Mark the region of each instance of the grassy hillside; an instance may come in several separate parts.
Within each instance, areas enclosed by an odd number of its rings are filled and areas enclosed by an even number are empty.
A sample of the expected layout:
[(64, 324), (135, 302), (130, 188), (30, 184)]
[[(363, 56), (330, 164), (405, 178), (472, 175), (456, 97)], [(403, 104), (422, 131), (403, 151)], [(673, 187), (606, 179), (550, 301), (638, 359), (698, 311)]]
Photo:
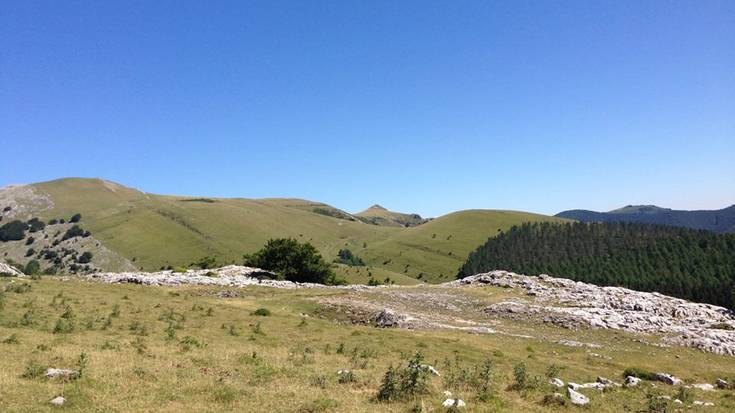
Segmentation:
[(467, 210), (448, 214), (416, 227), (406, 228), (387, 239), (370, 245), (359, 253), (369, 262), (428, 282), (446, 281), (455, 277), (458, 269), (465, 261), (469, 253), (490, 238), (522, 222), (553, 221), (561, 221), (561, 219), (535, 214), (513, 211), (485, 210)]
[(499, 231), (526, 221), (559, 220), (553, 217), (510, 211), (472, 210), (453, 213), (414, 227), (384, 226), (364, 223), (343, 211), (322, 203), (296, 199), (230, 199), (168, 196), (148, 194), (121, 185), (98, 179), (69, 178), (32, 185), (41, 196), (45, 195), (53, 202), (50, 208), (39, 208), (34, 214), (46, 219), (82, 214), (81, 225), (106, 246), (145, 270), (155, 270), (168, 265), (185, 265), (205, 255), (215, 256), (220, 263), (240, 262), (244, 253), (252, 253), (272, 237), (290, 237), (311, 242), (330, 262), (341, 248), (349, 248), (375, 270), (375, 277), (382, 279), (392, 274), (391, 279), (401, 282), (395, 273), (413, 278), (431, 281), (445, 280), (452, 277), (470, 252)]

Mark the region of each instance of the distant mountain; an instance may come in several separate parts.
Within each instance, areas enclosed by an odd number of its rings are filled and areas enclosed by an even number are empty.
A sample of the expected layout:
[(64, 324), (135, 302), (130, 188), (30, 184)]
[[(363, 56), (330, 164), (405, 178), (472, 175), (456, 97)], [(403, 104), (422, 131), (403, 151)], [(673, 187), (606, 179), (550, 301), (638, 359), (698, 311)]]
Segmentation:
[(717, 233), (735, 233), (735, 205), (719, 210), (697, 210), (693, 211), (668, 209), (652, 205), (629, 205), (622, 208), (606, 212), (599, 212), (587, 210), (570, 210), (559, 213), (556, 217), (572, 219), (584, 222), (630, 222), (665, 225), (707, 230)]
[(387, 226), (410, 227), (422, 224), (428, 221), (417, 214), (409, 214), (390, 211), (380, 205), (376, 204), (367, 209), (354, 215), (363, 222), (375, 225)]

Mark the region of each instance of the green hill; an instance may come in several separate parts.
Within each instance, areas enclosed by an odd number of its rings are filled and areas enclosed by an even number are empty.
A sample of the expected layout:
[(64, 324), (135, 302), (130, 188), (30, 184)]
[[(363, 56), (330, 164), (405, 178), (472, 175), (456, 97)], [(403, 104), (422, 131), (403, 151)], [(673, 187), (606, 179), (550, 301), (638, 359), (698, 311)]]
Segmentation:
[(359, 213), (355, 214), (356, 217), (364, 222), (377, 225), (404, 227), (410, 227), (422, 224), (428, 221), (417, 214), (409, 214), (390, 211), (377, 204)]
[[(375, 277), (389, 276), (397, 282), (406, 283), (415, 278), (430, 281), (439, 281), (453, 276), (470, 251), (501, 230), (523, 222), (560, 219), (547, 216), (508, 211), (473, 210), (453, 213), (414, 227), (386, 226), (368, 224), (343, 211), (326, 204), (298, 199), (233, 199), (169, 196), (149, 194), (108, 181), (97, 179), (67, 178), (23, 187), (23, 196), (13, 196), (21, 192), (6, 188), (0, 191), (0, 207), (11, 204), (16, 218), (27, 219), (34, 216), (47, 220), (82, 213), (80, 225), (105, 246), (145, 270), (156, 270), (161, 267), (185, 265), (205, 255), (215, 256), (220, 263), (241, 262), (243, 254), (254, 252), (272, 237), (289, 237), (311, 242), (330, 262), (341, 248), (348, 248), (365, 260), (367, 266), (374, 268)], [(359, 277), (353, 268), (351, 278)], [(345, 273), (347, 269), (338, 268), (338, 273)]]

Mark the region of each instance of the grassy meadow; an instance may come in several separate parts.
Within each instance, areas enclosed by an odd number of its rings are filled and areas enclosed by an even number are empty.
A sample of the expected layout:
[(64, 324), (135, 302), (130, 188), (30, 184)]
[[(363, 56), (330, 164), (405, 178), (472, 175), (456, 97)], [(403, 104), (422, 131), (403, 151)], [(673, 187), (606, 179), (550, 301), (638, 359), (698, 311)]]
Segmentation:
[[(34, 282), (0, 277), (0, 291), (4, 291), (0, 313), (0, 349), (3, 358), (0, 373), (0, 412), (82, 411), (191, 412), (239, 411), (282, 412), (446, 412), (444, 391), (450, 391), (466, 402), (465, 412), (578, 411), (576, 406), (544, 406), (544, 397), (557, 391), (545, 382), (548, 371), (567, 381), (590, 382), (600, 375), (621, 382), (623, 369), (633, 367), (669, 372), (689, 382), (712, 382), (719, 377), (735, 378), (735, 358), (702, 353), (685, 347), (667, 349), (643, 344), (636, 336), (606, 331), (573, 331), (538, 325), (513, 324), (520, 335), (478, 334), (448, 330), (417, 331), (379, 328), (336, 321), (344, 317), (317, 303), (316, 298), (349, 294), (347, 290), (325, 289), (282, 290), (262, 287), (237, 289), (237, 298), (218, 298), (220, 288), (190, 287), (170, 288), (89, 283), (73, 278), (48, 277)], [(388, 366), (401, 367), (418, 351), (442, 376), (429, 376), (424, 390), (389, 403), (375, 399)], [(586, 390), (592, 405), (580, 410), (599, 412), (650, 411), (649, 396), (677, 396), (677, 388), (647, 382), (636, 388), (605, 391)], [(735, 395), (732, 391), (702, 392), (692, 390), (690, 400), (712, 401), (716, 406), (698, 408), (708, 412), (726, 412), (735, 410)], [(41, 377), (45, 367), (83, 369), (80, 379), (64, 381)], [(558, 337), (604, 344), (603, 348), (592, 350), (555, 344)], [(501, 300), (507, 289), (474, 289), (465, 293), (479, 300), (493, 295)], [(524, 386), (520, 389), (513, 369), (524, 363)], [(62, 394), (68, 401), (63, 407), (53, 407), (48, 401)], [(441, 287), (391, 287), (400, 290)], [(350, 370), (350, 375), (337, 375), (339, 369)], [(481, 371), (484, 388), (477, 387)], [(533, 332), (529, 339), (522, 332)]]

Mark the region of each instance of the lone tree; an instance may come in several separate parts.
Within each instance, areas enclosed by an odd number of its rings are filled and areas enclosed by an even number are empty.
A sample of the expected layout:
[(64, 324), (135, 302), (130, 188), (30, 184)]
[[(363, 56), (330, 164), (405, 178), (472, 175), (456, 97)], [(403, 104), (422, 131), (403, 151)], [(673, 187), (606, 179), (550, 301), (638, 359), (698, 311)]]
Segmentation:
[(327, 263), (313, 246), (308, 242), (303, 244), (292, 238), (283, 238), (279, 239), (270, 239), (262, 249), (253, 254), (244, 256), (244, 265), (253, 267), (257, 267), (277, 273), (280, 279), (284, 279), (296, 282), (307, 282), (327, 284), (336, 284), (342, 281), (337, 279)]

